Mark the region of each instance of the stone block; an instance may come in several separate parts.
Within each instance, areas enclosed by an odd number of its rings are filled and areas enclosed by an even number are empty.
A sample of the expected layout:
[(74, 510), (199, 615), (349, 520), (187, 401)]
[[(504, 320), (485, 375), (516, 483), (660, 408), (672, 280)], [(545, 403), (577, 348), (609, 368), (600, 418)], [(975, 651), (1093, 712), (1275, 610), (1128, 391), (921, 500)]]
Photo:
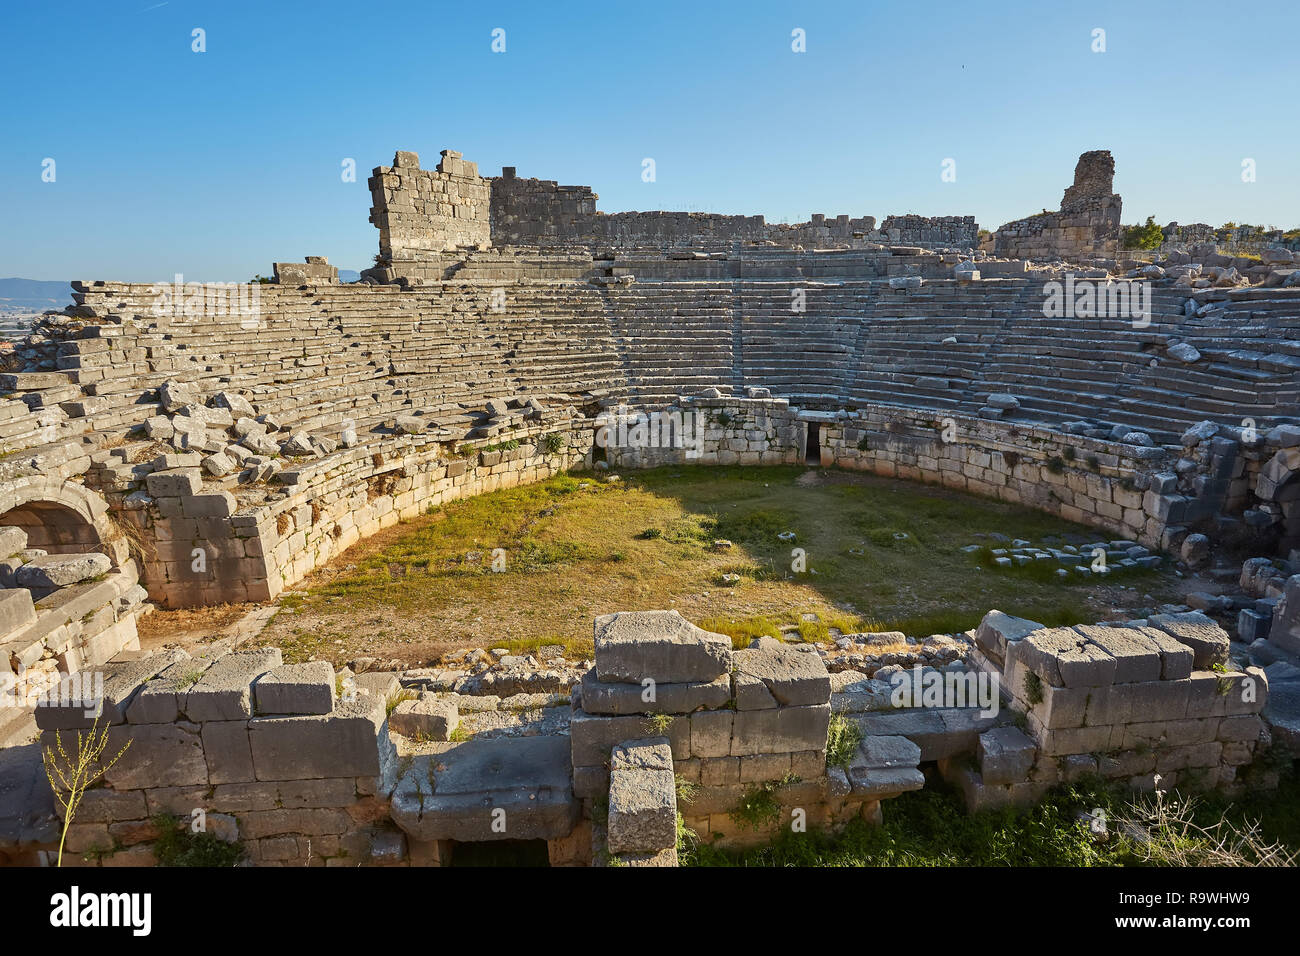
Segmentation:
[(109, 730), (105, 755), (114, 755), (125, 746), (120, 758), (104, 774), (103, 780), (116, 790), (133, 790), (162, 787), (206, 787), (210, 782), (198, 725), (191, 724), (141, 725), (117, 724)]
[(991, 610), (985, 615), (976, 631), (976, 643), (988, 653), (992, 654), (999, 662), (1005, 660), (1007, 644), (1021, 640), (1029, 634), (1045, 627), (1041, 624), (1030, 620), (1012, 616), (998, 610)]
[(255, 780), (246, 719), (230, 721), (209, 721), (202, 725), (201, 738), (208, 770), (209, 781), (213, 784), (246, 783)]
[[(759, 679), (780, 706), (803, 706), (829, 703), (830, 681), (825, 665), (819, 655), (780, 646), (750, 648), (732, 652), (735, 675)], [(737, 691), (737, 707), (741, 706)]]
[(653, 852), (676, 845), (676, 799), (671, 748), (667, 738), (649, 738), (620, 745), (612, 750), (607, 831), (609, 850), (614, 853), (633, 852)]
[(28, 545), (27, 533), (20, 528), (11, 526), (0, 526), (0, 558), (7, 558), (27, 549)]
[(761, 753), (797, 752), (824, 748), (830, 719), (830, 705), (825, 704), (796, 707), (783, 707), (771, 710), (739, 711), (734, 715), (731, 748), (732, 756), (744, 756)]
[(624, 682), (604, 682), (598, 679), (593, 668), (583, 675), (581, 693), (582, 707), (587, 713), (619, 715), (649, 713), (688, 714), (703, 708), (714, 709), (725, 706), (732, 696), (730, 676), (724, 674), (710, 682), (632, 684)]
[(30, 590), (20, 587), (0, 590), (0, 639), (9, 634), (35, 622), (37, 617)]
[(410, 738), (441, 741), (446, 741), (459, 725), (460, 720), (457, 706), (449, 700), (423, 699), (403, 701), (396, 706), (389, 716), (389, 728), (391, 732)]
[(1072, 628), (1061, 627), (1035, 631), (1020, 641), (1008, 646), (1008, 658), (1034, 672), (1043, 680), (1056, 686), (1074, 687), (1087, 686), (1104, 686), (1113, 683), (1115, 671), (1115, 660), (1101, 648), (1093, 644)]
[(696, 712), (690, 716), (690, 752), (693, 757), (710, 758), (730, 756), (731, 751), (731, 740), (734, 715), (732, 711), (726, 710)]
[(1073, 628), (1115, 660), (1114, 683), (1129, 683), (1159, 680), (1162, 674), (1162, 661), (1159, 649), (1137, 629), (1089, 625), (1079, 625)]
[(199, 493), (202, 488), (202, 473), (200, 468), (194, 467), (152, 472), (146, 476), (146, 485), (150, 496), (155, 498), (170, 497), (188, 497)]
[(331, 713), (335, 700), (335, 674), (332, 665), (326, 661), (314, 661), (301, 664), (282, 665), (272, 669), (257, 679), (253, 687), (257, 715), (321, 715)]
[(233, 720), (253, 716), (252, 697), (252, 685), (258, 678), (282, 664), (282, 655), (278, 647), (241, 651), (235, 651), (215, 661), (185, 695), (184, 709), (188, 719), (197, 721), (218, 720)]
[(921, 761), (922, 752), (920, 747), (906, 737), (900, 736), (869, 736), (862, 740), (854, 757), (850, 764), (850, 770), (855, 767), (872, 770), (881, 769), (915, 768)]
[(788, 752), (774, 754), (758, 754), (736, 758), (739, 762), (739, 779), (743, 783), (779, 781), (791, 774), (791, 756)]
[(1202, 613), (1194, 611), (1177, 614), (1152, 616), (1149, 621), (1152, 626), (1168, 634), (1192, 650), (1194, 658), (1194, 669), (1199, 670), (1212, 669), (1214, 665), (1227, 663), (1230, 640), (1228, 635), (1211, 619)]
[(1144, 626), (1136, 629), (1157, 648), (1161, 656), (1161, 680), (1182, 680), (1190, 677), (1194, 664), (1194, 655), (1191, 648), (1164, 631), (1154, 627)]
[(149, 679), (184, 657), (185, 653), (177, 648), (148, 655), (139, 659), (106, 664), (96, 668), (64, 676), (57, 687), (35, 707), (35, 722), (40, 730), (83, 729), (91, 727), (98, 717), (101, 725), (123, 723), (134, 698)]
[(980, 735), (977, 753), (981, 776), (986, 784), (992, 785), (1020, 783), (1027, 780), (1037, 758), (1038, 748), (1034, 741), (1017, 728), (1008, 726), (991, 729)]
[(578, 821), (581, 807), (572, 793), (568, 743), (559, 735), (515, 738), (476, 739), (456, 744), (441, 744), (435, 753), (415, 758), (396, 786), (391, 803), (393, 819), (409, 836), (419, 840), (451, 839), (469, 841), (512, 839), (556, 839), (570, 835)]
[(731, 660), (731, 639), (725, 636), (707, 632), (689, 623), (675, 611), (645, 611), (641, 612), (623, 612), (597, 617), (594, 629), (596, 675), (601, 681), (640, 683), (646, 676), (662, 683), (710, 682), (729, 671)]
[(381, 772), (380, 749), (384, 713), (382, 708), (376, 711), (363, 701), (340, 703), (331, 715), (255, 718), (249, 721), (249, 737), (256, 779), (260, 781), (311, 779), (346, 776), (376, 776)]
[(742, 711), (772, 709), (779, 706), (777, 701), (767, 686), (760, 678), (748, 674), (738, 673), (732, 676), (736, 709)]
[(112, 567), (112, 561), (107, 555), (95, 552), (75, 554), (52, 554), (36, 557), (15, 571), (15, 583), (20, 588), (32, 588), (44, 590), (71, 586), (107, 573)]
[(665, 728), (660, 728), (648, 718), (634, 715), (611, 716), (593, 715), (576, 708), (570, 719), (570, 736), (573, 766), (603, 766), (608, 764), (612, 748), (622, 741), (664, 734), (670, 741), (675, 758), (686, 759), (691, 756), (691, 716), (675, 716)]

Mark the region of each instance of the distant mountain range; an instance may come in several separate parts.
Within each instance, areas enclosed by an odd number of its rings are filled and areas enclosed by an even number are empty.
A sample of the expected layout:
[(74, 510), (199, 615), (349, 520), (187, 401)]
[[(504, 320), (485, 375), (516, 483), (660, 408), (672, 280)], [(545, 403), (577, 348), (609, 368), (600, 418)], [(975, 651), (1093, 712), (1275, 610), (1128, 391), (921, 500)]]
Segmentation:
[(60, 309), (72, 303), (70, 281), (57, 281), (35, 280), (20, 278), (0, 278), (0, 311), (41, 312), (52, 309)]

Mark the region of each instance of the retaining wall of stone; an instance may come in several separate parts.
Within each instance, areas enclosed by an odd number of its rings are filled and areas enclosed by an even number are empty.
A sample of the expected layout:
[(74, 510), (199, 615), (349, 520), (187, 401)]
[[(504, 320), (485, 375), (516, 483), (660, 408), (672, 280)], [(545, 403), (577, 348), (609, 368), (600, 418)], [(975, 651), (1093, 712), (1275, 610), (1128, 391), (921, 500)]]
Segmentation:
[(391, 787), (393, 748), (387, 736), (386, 705), (397, 684), (394, 675), (362, 675), (345, 682), (340, 697), (333, 668), (326, 662), (284, 666), (278, 648), (193, 657), (180, 650), (165, 651), (95, 669), (104, 682), (93, 698), (84, 692), (81, 674), (65, 677), (59, 697), (35, 709), (46, 766), (67, 767), (58, 749), (75, 758), (78, 733), (108, 730), (101, 765), (120, 752), (97, 785), (86, 792), (67, 834), (63, 865), (149, 866), (157, 863), (156, 844), (169, 817), (180, 827), (242, 844), (245, 860), (260, 866), (309, 866), (401, 863), (406, 859), (403, 835), (388, 822), (387, 788)]

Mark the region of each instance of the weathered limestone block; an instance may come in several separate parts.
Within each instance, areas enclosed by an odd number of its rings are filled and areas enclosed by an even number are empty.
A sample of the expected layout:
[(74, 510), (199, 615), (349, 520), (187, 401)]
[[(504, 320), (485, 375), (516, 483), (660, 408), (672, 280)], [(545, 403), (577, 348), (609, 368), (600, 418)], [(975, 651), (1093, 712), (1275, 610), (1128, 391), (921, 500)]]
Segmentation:
[(1136, 629), (1106, 627), (1094, 625), (1078, 625), (1073, 628), (1116, 660), (1114, 680), (1116, 684), (1160, 680), (1162, 671), (1161, 652)]
[(581, 701), (583, 710), (591, 714), (627, 714), (650, 713), (688, 714), (700, 709), (714, 709), (724, 706), (731, 698), (731, 682), (729, 676), (724, 674), (710, 682), (632, 684), (623, 682), (604, 682), (598, 679), (593, 669), (586, 672), (582, 679)]
[(16, 570), (15, 581), (18, 587), (27, 588), (48, 589), (70, 586), (106, 573), (112, 568), (112, 561), (106, 554), (92, 552), (80, 554), (50, 554), (34, 558)]
[(422, 699), (401, 701), (389, 716), (389, 731), (406, 737), (442, 741), (446, 741), (459, 724), (459, 713), (455, 704), (448, 700)]
[(1034, 632), (1015, 644), (1008, 645), (1008, 664), (1013, 662), (1026, 668), (1048, 683), (1058, 686), (1072, 687), (1085, 686), (1106, 686), (1113, 682), (1115, 671), (1115, 659), (1071, 628), (1052, 628)]
[(257, 714), (262, 715), (319, 715), (331, 713), (335, 702), (335, 675), (333, 667), (326, 661), (314, 661), (308, 663), (278, 666), (262, 675), (253, 686)]
[[(575, 708), (570, 720), (571, 759), (574, 767), (600, 766), (607, 764), (612, 748), (622, 741), (656, 735), (655, 724), (648, 718), (635, 715), (612, 716), (594, 715)], [(665, 730), (659, 729), (670, 741), (675, 759), (688, 759), (691, 755), (691, 727), (696, 715), (673, 718)]]
[(158, 723), (171, 723), (182, 716), (185, 696), (213, 661), (205, 658), (193, 658), (181, 651), (179, 659), (160, 671), (141, 687), (126, 709), (126, 722), (143, 724)]
[(1194, 655), (1192, 649), (1166, 632), (1149, 626), (1145, 626), (1134, 629), (1143, 635), (1151, 644), (1157, 648), (1161, 656), (1161, 678), (1165, 680), (1184, 680), (1190, 676), (1194, 665)]
[(762, 753), (783, 753), (824, 749), (830, 718), (830, 708), (828, 704), (788, 707), (765, 710), (739, 711), (734, 715), (731, 748), (731, 756), (744, 756)]
[[(155, 653), (135, 660), (106, 664), (92, 672), (75, 673), (63, 676), (57, 688), (51, 691), (50, 698), (36, 707), (34, 715), (37, 726), (43, 730), (78, 729), (90, 728), (98, 717), (101, 724), (123, 724), (133, 699), (149, 679), (185, 656), (183, 650), (174, 649)], [(93, 681), (95, 677), (102, 674), (102, 688), (97, 688)]]
[(255, 680), (282, 663), (282, 656), (278, 647), (232, 652), (213, 663), (186, 694), (184, 707), (186, 718), (196, 721), (241, 719), (253, 716), (251, 687)]
[(676, 845), (676, 795), (671, 748), (668, 739), (660, 737), (622, 743), (612, 750), (608, 811), (607, 838), (610, 851), (614, 853), (633, 852), (653, 852)]
[(595, 623), (595, 670), (600, 681), (639, 683), (647, 677), (663, 683), (711, 682), (728, 671), (731, 661), (731, 642), (729, 637), (704, 631), (687, 621), (676, 611), (645, 611), (641, 612), (623, 612), (597, 617)]
[(1038, 748), (1034, 741), (1017, 728), (1008, 726), (995, 728), (980, 735), (977, 754), (982, 778), (986, 784), (994, 785), (1019, 783), (1027, 780), (1037, 758)]
[(212, 784), (248, 783), (255, 780), (249, 741), (247, 720), (209, 721), (202, 725), (201, 737), (210, 780)]
[(924, 784), (924, 777), (918, 768), (921, 757), (921, 748), (903, 736), (874, 736), (864, 738), (847, 771), (853, 794), (865, 796), (889, 796), (921, 788)]
[[(210, 782), (198, 725), (187, 723), (158, 725), (116, 725), (110, 729), (105, 753), (111, 755), (126, 747), (120, 758), (104, 775), (103, 780), (116, 790), (136, 790), (145, 788), (207, 786)], [(191, 806), (202, 806), (201, 802)]]
[(155, 498), (191, 496), (200, 492), (202, 488), (202, 477), (201, 470), (195, 466), (164, 471), (156, 471), (149, 474), (146, 478), (148, 493)]
[(331, 715), (255, 718), (249, 721), (249, 737), (256, 780), (261, 781), (294, 780), (349, 776), (356, 777), (377, 776), (381, 771), (381, 748), (388, 745), (384, 720), (385, 715), (382, 700), (377, 707), (368, 700), (363, 699), (353, 703), (339, 703)]
[(823, 704), (830, 702), (830, 680), (824, 663), (818, 655), (778, 646), (773, 648), (761, 647), (733, 651), (732, 656), (736, 675), (759, 680), (780, 706), (795, 706)]
[(471, 841), (514, 839), (557, 839), (569, 835), (580, 818), (580, 805), (572, 793), (567, 741), (560, 737), (537, 737), (474, 739), (463, 743), (438, 745), (437, 753), (416, 757), (396, 786), (391, 802), (393, 820), (411, 837), (421, 840), (449, 839)]
[(692, 757), (703, 758), (726, 758), (730, 756), (733, 719), (733, 712), (729, 710), (700, 711), (690, 716), (690, 753)]
[[(12, 632), (35, 622), (37, 617), (30, 590), (19, 588), (0, 590), (0, 639)], [(6, 668), (8, 662), (4, 661)]]
[(1005, 660), (1008, 644), (1018, 641), (1034, 631), (1041, 630), (1044, 626), (1036, 622), (1006, 614), (997, 610), (991, 610), (983, 618), (976, 632), (976, 643), (987, 653), (992, 654), (999, 663)]
[(1169, 615), (1154, 615), (1149, 620), (1151, 625), (1168, 634), (1192, 650), (1194, 657), (1194, 667), (1198, 670), (1210, 669), (1217, 664), (1223, 664), (1227, 661), (1230, 641), (1229, 637), (1216, 623), (1201, 612), (1194, 611)]
[(26, 549), (28, 545), (28, 536), (21, 528), (9, 526), (0, 526), (0, 558), (6, 558)]

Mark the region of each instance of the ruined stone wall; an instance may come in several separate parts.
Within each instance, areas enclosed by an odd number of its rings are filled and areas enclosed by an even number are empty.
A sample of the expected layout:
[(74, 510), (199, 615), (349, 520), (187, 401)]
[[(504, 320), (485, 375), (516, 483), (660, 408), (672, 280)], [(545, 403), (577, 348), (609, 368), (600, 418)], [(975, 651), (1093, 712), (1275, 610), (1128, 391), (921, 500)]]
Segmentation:
[(1267, 703), (1268, 680), (1260, 668), (1236, 669), (1228, 659), (1228, 634), (1199, 612), (1165, 615), (1114, 626), (1090, 625), (1052, 628), (992, 611), (980, 625), (970, 659), (982, 672), (997, 674), (1003, 695), (1027, 719), (1024, 732), (1007, 728), (993, 740), (982, 737), (977, 766), (958, 761), (947, 761), (941, 769), (964, 790), (970, 809), (1037, 801), (1055, 784), (1094, 774), (1144, 790), (1179, 786), (1193, 790), (1221, 787), (1239, 792), (1245, 781), (1238, 776), (1253, 761), (1265, 729), (1260, 713)]
[[(152, 598), (174, 607), (216, 603), (270, 600), (363, 538), (452, 500), (543, 480), (589, 458), (592, 433), (588, 427), (523, 431), (509, 441), (516, 447), (494, 448), (490, 438), (451, 447), (434, 437), (406, 435), (361, 448), (341, 449), (322, 459), (290, 465), (275, 475), (280, 494), (242, 506), (229, 489), (214, 490), (202, 482), (200, 467), (189, 461), (147, 476), (147, 492), (126, 497), (124, 517), (136, 525), (145, 539), (144, 578)], [(557, 436), (555, 451), (543, 444), (543, 434)]]
[(875, 217), (812, 215), (809, 221), (795, 224), (767, 223), (764, 217), (676, 211), (602, 213), (596, 209), (597, 195), (588, 186), (562, 186), (554, 181), (518, 178), (513, 167), (506, 167), (501, 177), (491, 178), (492, 241), (497, 247), (528, 246), (563, 248), (725, 249), (739, 243), (763, 243), (808, 249), (862, 247), (875, 243), (901, 242), (926, 248), (943, 247), (973, 248), (977, 241), (978, 226), (973, 217), (925, 217), (910, 215), (887, 218), (878, 231)]
[(78, 675), (66, 678), (60, 698), (35, 709), (46, 763), (59, 767), (58, 748), (76, 754), (75, 736), (94, 725), (107, 732), (106, 755), (123, 754), (104, 774), (103, 785), (86, 792), (67, 832), (64, 866), (155, 865), (160, 814), (174, 818), (178, 827), (241, 845), (245, 860), (260, 866), (349, 866), (404, 862), (406, 848), (401, 834), (387, 821), (394, 753), (387, 734), (386, 707), (398, 684), (391, 673), (338, 677), (326, 661), (284, 666), (278, 648), (193, 656), (176, 649), (102, 667), (102, 690), (86, 696)]
[(1046, 212), (1002, 225), (994, 235), (994, 255), (1038, 259), (1061, 259), (1114, 258), (1119, 254), (1122, 204), (1121, 198), (1112, 192), (1114, 162), (1109, 151), (1091, 151), (1081, 155), (1076, 168), (1074, 182), (1065, 191), (1059, 211), (1054, 213)]
[(881, 231), (890, 241), (918, 245), (924, 247), (974, 248), (978, 243), (979, 227), (973, 216), (963, 216), (926, 217), (910, 215), (887, 217), (881, 225)]
[(491, 242), (488, 181), (480, 177), (475, 163), (464, 161), (459, 152), (444, 150), (436, 170), (420, 170), (418, 154), (399, 150), (391, 167), (376, 167), (369, 181), (373, 202), (370, 221), (380, 229), (380, 255), (390, 263), (421, 260), (463, 247), (482, 248)]

